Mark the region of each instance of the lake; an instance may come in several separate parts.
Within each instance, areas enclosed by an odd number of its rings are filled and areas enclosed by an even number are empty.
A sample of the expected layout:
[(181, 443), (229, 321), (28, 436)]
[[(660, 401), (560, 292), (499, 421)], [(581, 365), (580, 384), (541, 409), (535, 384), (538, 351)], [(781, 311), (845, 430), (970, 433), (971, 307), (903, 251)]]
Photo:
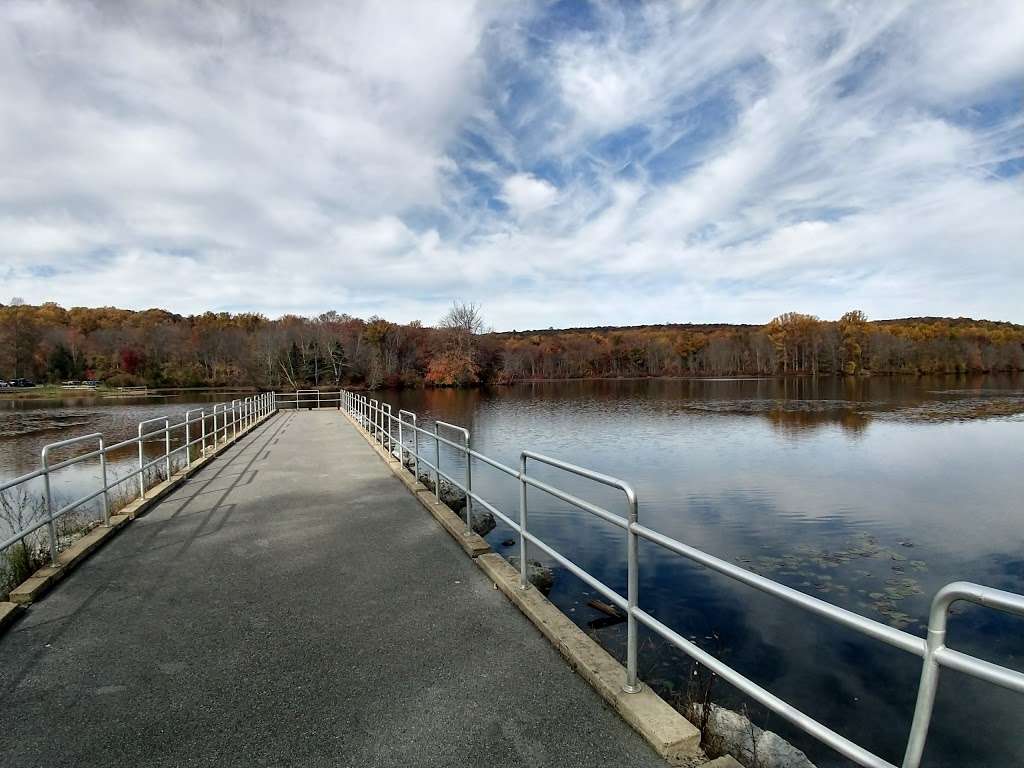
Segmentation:
[[(416, 390), (376, 393), (386, 402), (420, 413), (422, 425), (436, 418), (469, 427), (476, 449), (513, 467), (527, 448), (621, 478), (638, 492), (641, 522), (661, 532), (807, 593), (922, 636), (931, 597), (944, 583), (962, 579), (1024, 593), (1024, 526), (1019, 513), (1024, 484), (1024, 379), (1010, 376), (846, 379), (823, 378), (551, 382), (478, 390)], [(640, 606), (768, 689), (862, 745), (899, 765), (912, 714), (920, 663), (915, 657), (834, 626), (641, 541)], [(1024, 760), (1024, 699), (944, 670), (925, 765), (1021, 764)], [(64, 402), (0, 401), (0, 478), (33, 470), (42, 444), (86, 431), (103, 430), (112, 440), (132, 436), (138, 420), (226, 399), (222, 394), (164, 399)], [(603, 581), (625, 594), (625, 543), (621, 530), (530, 489), (530, 526), (537, 535)], [(950, 622), (951, 646), (1024, 670), (1024, 622), (1005, 615), (959, 604)], [(626, 626), (608, 625), (586, 602), (596, 596), (564, 570), (558, 570), (551, 599), (621, 659)], [(683, 696), (693, 672), (687, 659), (641, 630), (640, 674), (668, 698)], [(473, 488), (511, 517), (518, 515), (518, 484), (477, 462)], [(594, 484), (534, 465), (531, 473), (617, 513), (625, 513), (623, 497)], [(846, 764), (833, 753), (747, 702), (753, 720), (793, 741), (821, 766)], [(720, 681), (712, 689), (712, 700), (737, 710), (746, 702)], [(515, 555), (509, 530), (500, 526), (486, 537), (498, 552)], [(93, 470), (85, 469), (62, 480), (67, 495)], [(445, 450), (444, 469), (461, 479), (461, 462)]]

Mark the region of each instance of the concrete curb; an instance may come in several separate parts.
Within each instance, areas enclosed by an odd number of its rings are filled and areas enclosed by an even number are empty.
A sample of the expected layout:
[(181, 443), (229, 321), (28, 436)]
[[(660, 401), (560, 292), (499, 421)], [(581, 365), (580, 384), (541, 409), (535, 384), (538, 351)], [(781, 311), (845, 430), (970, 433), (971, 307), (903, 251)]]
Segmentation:
[(149, 510), (181, 485), (188, 479), (204, 468), (217, 456), (236, 443), (238, 439), (249, 433), (274, 416), (276, 411), (259, 420), (210, 452), (206, 456), (196, 460), (168, 479), (146, 490), (146, 497), (131, 502), (110, 518), (110, 527), (101, 525), (93, 529), (58, 555), (56, 566), (48, 565), (41, 568), (11, 591), (9, 597), (10, 603), (0, 603), (0, 628), (6, 627), (13, 619), (15, 610), (1, 608), (13, 604), (16, 608), (27, 606), (40, 599), (63, 578), (126, 525)]
[(745, 767), (730, 755), (724, 755), (700, 766), (700, 768), (743, 768)]
[(58, 554), (57, 565), (42, 567), (10, 592), (9, 598), (12, 602), (23, 606), (28, 605), (37, 600), (85, 559), (129, 522), (131, 518), (123, 514), (111, 516), (109, 527), (101, 526), (95, 528)]
[(0, 632), (15, 620), (23, 609), (22, 606), (12, 602), (0, 602)]
[(405, 470), (400, 461), (383, 449), (365, 429), (345, 411), (339, 411), (375, 451), (427, 511), (431, 514), (470, 557), (474, 558), (492, 551), (485, 539), (477, 534), (467, 532), (465, 520), (443, 503), (437, 500), (432, 492)]
[(624, 667), (535, 588), (519, 589), (519, 572), (498, 553), (489, 553), (476, 558), (476, 563), (492, 581), (520, 610), (558, 650), (576, 672), (587, 681), (658, 754), (673, 766), (698, 766), (706, 759), (700, 748), (700, 731), (646, 685), (639, 693), (627, 694), (622, 689), (626, 674)]

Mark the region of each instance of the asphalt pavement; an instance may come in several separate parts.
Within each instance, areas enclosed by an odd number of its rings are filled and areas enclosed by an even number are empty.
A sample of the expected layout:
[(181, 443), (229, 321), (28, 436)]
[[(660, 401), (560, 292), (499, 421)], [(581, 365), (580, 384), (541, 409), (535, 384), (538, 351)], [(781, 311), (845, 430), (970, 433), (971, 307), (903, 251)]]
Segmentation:
[(0, 635), (0, 766), (464, 766), (665, 766), (661, 760), (566, 664), (559, 654), (473, 564), (337, 411), (283, 412), (257, 428), (143, 517), (134, 521)]

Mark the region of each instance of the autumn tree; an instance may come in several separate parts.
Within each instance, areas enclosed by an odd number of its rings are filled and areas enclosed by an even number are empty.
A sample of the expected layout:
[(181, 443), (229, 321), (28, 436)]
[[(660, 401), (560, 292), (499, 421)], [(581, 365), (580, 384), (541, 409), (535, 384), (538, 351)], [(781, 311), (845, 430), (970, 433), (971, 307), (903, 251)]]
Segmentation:
[(465, 386), (479, 382), (479, 365), (477, 359), (477, 347), (476, 336), (483, 331), (484, 323), (480, 306), (475, 303), (453, 302), (449, 310), (440, 320), (439, 326), (443, 334), (443, 344), (441, 352), (430, 363), (426, 377), (428, 382), (441, 386)]
[(841, 342), (841, 371), (847, 374), (856, 374), (863, 368), (864, 350), (867, 340), (868, 323), (866, 315), (861, 310), (851, 310), (843, 315), (838, 322), (838, 330)]

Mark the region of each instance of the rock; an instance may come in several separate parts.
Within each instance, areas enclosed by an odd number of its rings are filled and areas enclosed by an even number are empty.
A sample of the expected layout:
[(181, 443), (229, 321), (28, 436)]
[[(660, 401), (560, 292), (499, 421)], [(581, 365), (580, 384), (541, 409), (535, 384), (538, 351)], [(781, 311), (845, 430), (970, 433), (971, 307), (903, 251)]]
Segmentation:
[[(461, 518), (465, 520), (466, 493), (442, 477), (440, 491), (440, 500)], [(492, 512), (474, 507), (471, 516), (471, 529), (480, 536), (484, 536), (496, 527), (496, 522)], [(426, 474), (420, 474), (419, 481), (432, 492), (434, 491), (434, 481), (432, 477)]]
[[(708, 721), (708, 730), (712, 738), (717, 741), (722, 750), (733, 756), (743, 765), (764, 768), (816, 768), (802, 751), (793, 746), (773, 732), (761, 730), (742, 714), (711, 704), (711, 712)], [(695, 715), (699, 720), (703, 708), (703, 704), (694, 704)]]
[[(441, 481), (439, 497), (441, 502), (457, 513), (466, 507), (466, 495), (462, 490), (453, 485), (442, 477)], [(434, 492), (435, 486), (433, 478), (426, 474), (421, 474), (419, 479), (421, 483), (431, 491)]]
[(494, 516), (490, 511), (486, 510), (481, 511), (474, 507), (471, 514), (471, 527), (474, 532), (481, 536), (485, 536), (493, 530), (496, 526), (496, 522)]
[[(549, 594), (553, 586), (555, 576), (554, 571), (535, 560), (529, 560), (527, 567), (527, 577), (529, 582), (541, 592), (545, 596)], [(520, 561), (518, 556), (513, 556), (508, 558), (508, 562), (518, 571), (520, 567)]]

